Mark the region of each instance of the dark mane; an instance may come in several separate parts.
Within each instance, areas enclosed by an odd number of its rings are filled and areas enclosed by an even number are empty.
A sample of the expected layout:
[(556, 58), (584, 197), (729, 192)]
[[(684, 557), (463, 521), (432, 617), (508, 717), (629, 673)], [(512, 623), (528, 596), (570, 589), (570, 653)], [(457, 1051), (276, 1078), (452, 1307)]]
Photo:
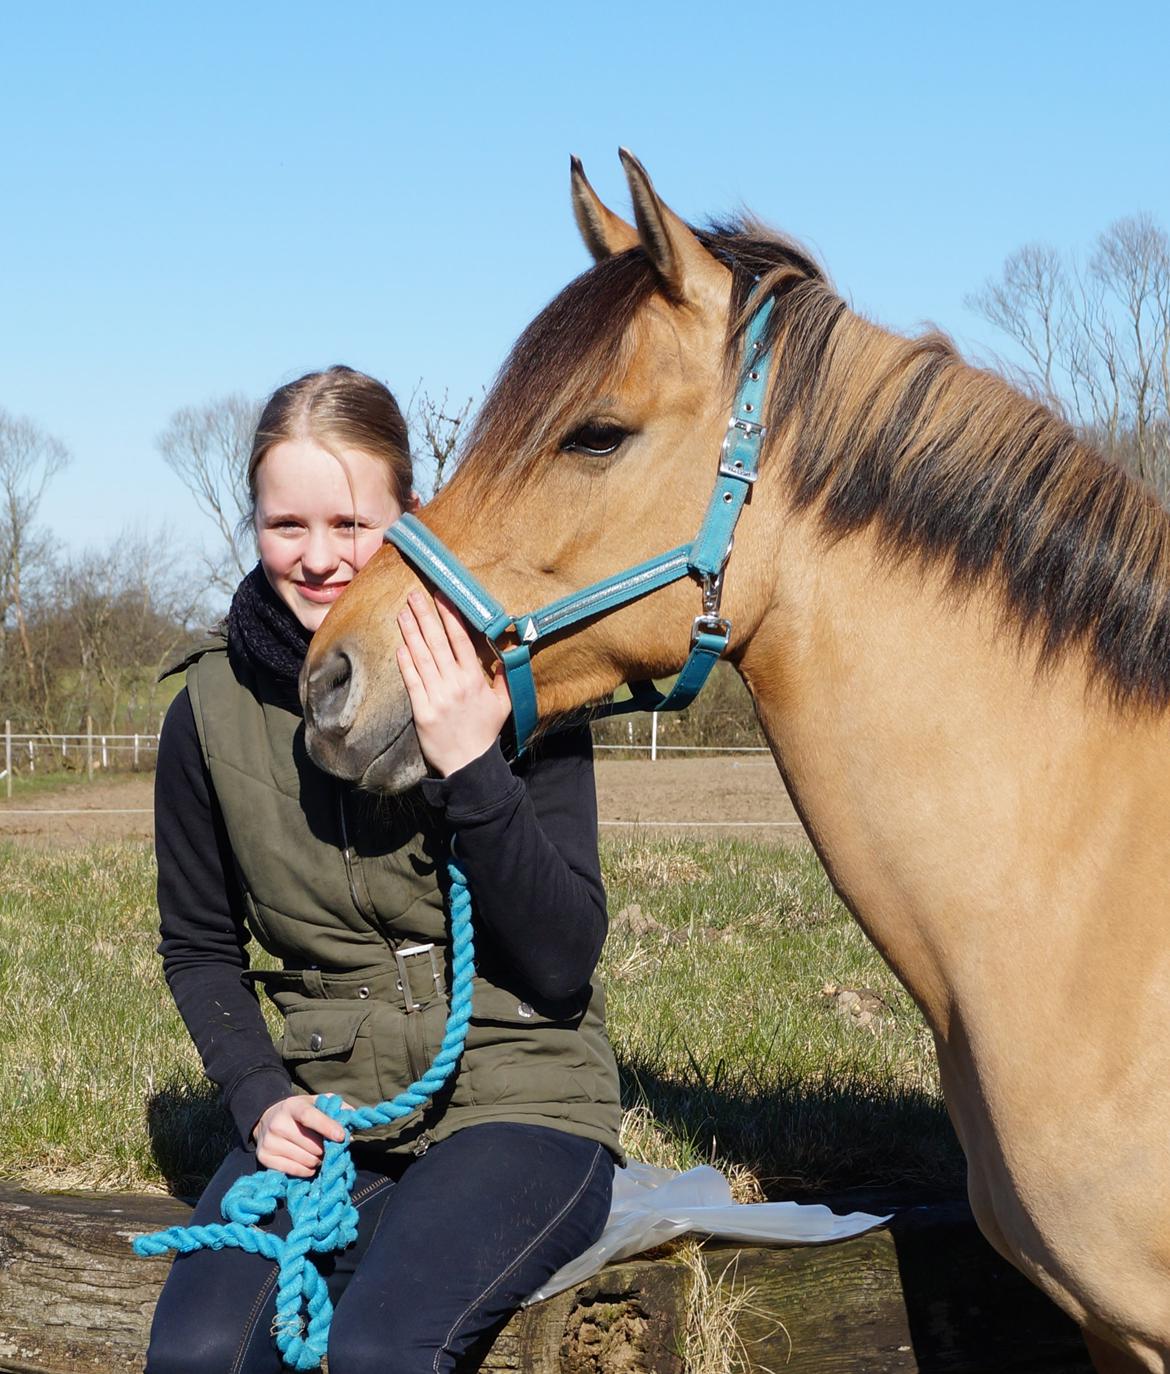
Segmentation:
[[(1036, 636), (1044, 663), (1079, 645), (1115, 700), (1161, 709), (1170, 704), (1170, 518), (1153, 494), (1078, 439), (1070, 426), (996, 376), (963, 363), (948, 340), (935, 333), (911, 340), (886, 333), (850, 312), (813, 260), (797, 246), (750, 221), (729, 221), (695, 232), (733, 274), (732, 311), (724, 361), (729, 380), (742, 365), (742, 336), (755, 301), (770, 293), (776, 300), (768, 330), (775, 360), (766, 418), (772, 452), (786, 439), (793, 508), (813, 511), (832, 540), (872, 527), (886, 553), (944, 567), (957, 586), (998, 583), (1007, 614), (1025, 636)], [(510, 488), (523, 483), (596, 392), (613, 384), (628, 362), (629, 325), (657, 287), (651, 267), (639, 249), (603, 261), (568, 285), (520, 336), (474, 426), (460, 480)]]
[(602, 386), (625, 371), (629, 328), (638, 310), (657, 288), (654, 272), (641, 250), (634, 250), (603, 260), (568, 284), (525, 329), (501, 368), (467, 438), (463, 458), (458, 467), (458, 481), (511, 493), (522, 485), (551, 446), (557, 447), (569, 424)]

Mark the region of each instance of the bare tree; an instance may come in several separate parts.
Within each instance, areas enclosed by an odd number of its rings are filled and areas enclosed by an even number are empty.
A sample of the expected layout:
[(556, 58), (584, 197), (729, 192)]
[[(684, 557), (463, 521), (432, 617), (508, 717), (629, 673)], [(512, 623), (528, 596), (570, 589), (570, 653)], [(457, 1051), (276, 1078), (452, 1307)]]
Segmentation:
[(105, 548), (86, 550), (58, 564), (51, 597), (44, 598), (32, 627), (42, 672), (48, 713), (61, 727), (80, 724), (90, 714), (113, 733), (121, 721), (138, 729), (153, 723), (159, 672), (189, 636), (192, 624), (203, 618), (207, 583), (176, 556), (176, 540), (166, 529), (150, 535), (125, 530)]
[(177, 411), (155, 443), (164, 460), (192, 494), (200, 510), (213, 522), (227, 548), (221, 561), (209, 560), (208, 568), (210, 580), (218, 589), (231, 592), (253, 562), (246, 523), (250, 505), (247, 488), (247, 466), (253, 437), (260, 414), (260, 405), (237, 393), (194, 407), (186, 407)]
[(1005, 260), (1000, 280), (989, 280), (981, 291), (968, 297), (966, 303), (1015, 340), (1024, 351), (1035, 371), (1029, 379), (1047, 402), (1060, 401), (1057, 377), (1066, 340), (1069, 316), (1069, 285), (1064, 267), (1054, 249), (1040, 244), (1026, 245)]
[(1118, 220), (1100, 235), (1086, 265), (1064, 264), (1055, 250), (1033, 244), (1007, 258), (1001, 276), (967, 299), (967, 304), (1016, 341), (1029, 361), (1027, 381), (1042, 398), (1071, 416), (1091, 440), (1158, 490), (1165, 500), (1170, 494), (1170, 239), (1147, 214)]
[(69, 453), (63, 444), (26, 418), (13, 417), (0, 408), (0, 672), (8, 677), (7, 646), (10, 624), (15, 628), (28, 691), (35, 689), (37, 675), (35, 657), (29, 631), (27, 608), (28, 581), (48, 555), (48, 541), (35, 525), (46, 486), (69, 462)]
[(430, 499), (438, 492), (453, 468), (462, 430), (474, 404), (473, 398), (469, 396), (458, 409), (449, 404), (447, 389), (443, 391), (441, 398), (435, 399), (420, 385), (412, 397), (407, 413), (408, 422), (416, 437), (416, 450), (431, 469)]

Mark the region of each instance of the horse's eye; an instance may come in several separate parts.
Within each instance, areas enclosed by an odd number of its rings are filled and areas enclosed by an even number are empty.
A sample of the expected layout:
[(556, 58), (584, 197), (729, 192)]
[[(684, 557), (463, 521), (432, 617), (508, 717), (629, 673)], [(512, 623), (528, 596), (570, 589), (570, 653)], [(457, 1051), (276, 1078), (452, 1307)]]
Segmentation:
[(586, 423), (567, 437), (562, 445), (563, 450), (595, 457), (612, 455), (617, 450), (628, 435), (628, 431), (613, 423), (594, 421)]

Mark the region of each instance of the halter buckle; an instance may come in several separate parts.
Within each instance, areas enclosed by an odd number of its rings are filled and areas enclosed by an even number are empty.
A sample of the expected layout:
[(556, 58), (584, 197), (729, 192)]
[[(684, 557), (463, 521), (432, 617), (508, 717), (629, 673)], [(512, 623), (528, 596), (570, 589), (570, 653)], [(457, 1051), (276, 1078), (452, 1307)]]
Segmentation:
[[(703, 573), (701, 579), (703, 606), (703, 612), (693, 620), (691, 642), (693, 646), (701, 633), (721, 635), (725, 640), (730, 638), (731, 622), (719, 615), (726, 561), (717, 573)], [(728, 554), (731, 550), (729, 543)]]
[[(719, 475), (739, 479), (749, 484), (756, 482), (759, 451), (767, 431), (766, 426), (732, 415), (720, 450)], [(756, 445), (751, 466), (742, 458), (731, 460), (730, 456), (742, 438), (746, 439)]]
[(705, 612), (695, 617), (692, 625), (691, 640), (692, 646), (696, 643), (700, 635), (704, 633), (718, 635), (729, 641), (731, 629), (731, 622), (717, 615)]
[(399, 947), (393, 952), (398, 971), (397, 989), (402, 993), (406, 1013), (412, 1013), (421, 1009), (422, 1003), (414, 1001), (407, 961), (411, 958), (425, 954), (429, 956), (431, 975), (436, 992), (442, 992), (442, 976), (433, 943)]

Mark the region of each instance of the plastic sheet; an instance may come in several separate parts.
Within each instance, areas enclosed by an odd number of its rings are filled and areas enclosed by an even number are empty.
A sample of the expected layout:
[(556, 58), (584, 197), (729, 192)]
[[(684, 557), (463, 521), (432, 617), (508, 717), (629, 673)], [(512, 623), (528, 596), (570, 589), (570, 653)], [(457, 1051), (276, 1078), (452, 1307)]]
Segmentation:
[(598, 1242), (551, 1277), (543, 1287), (526, 1299), (525, 1306), (547, 1298), (598, 1272), (606, 1264), (652, 1248), (687, 1232), (748, 1243), (823, 1244), (858, 1235), (890, 1219), (857, 1211), (840, 1217), (825, 1206), (790, 1203), (737, 1204), (733, 1201), (728, 1180), (714, 1167), (702, 1166), (680, 1173), (632, 1161), (626, 1168), (616, 1169), (610, 1216)]

